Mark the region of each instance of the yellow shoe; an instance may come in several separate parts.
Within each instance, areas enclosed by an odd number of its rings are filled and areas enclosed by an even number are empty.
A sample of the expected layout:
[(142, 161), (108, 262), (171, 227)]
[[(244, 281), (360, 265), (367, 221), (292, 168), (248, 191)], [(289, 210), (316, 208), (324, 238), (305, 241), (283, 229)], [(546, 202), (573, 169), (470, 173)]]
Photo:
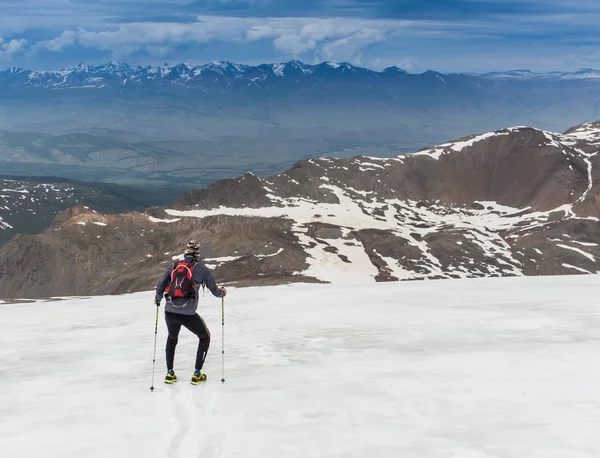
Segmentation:
[(206, 374), (204, 374), (197, 370), (198, 371), (195, 371), (191, 379), (191, 384), (196, 385), (206, 381), (207, 378)]
[(166, 375), (165, 378), (164, 382), (168, 384), (171, 384), (177, 381), (177, 377), (173, 370), (169, 370)]

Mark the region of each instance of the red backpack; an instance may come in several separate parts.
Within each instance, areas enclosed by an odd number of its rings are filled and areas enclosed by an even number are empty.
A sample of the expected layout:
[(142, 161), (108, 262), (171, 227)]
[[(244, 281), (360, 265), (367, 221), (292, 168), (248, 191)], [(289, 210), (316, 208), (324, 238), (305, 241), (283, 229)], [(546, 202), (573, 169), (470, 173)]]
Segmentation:
[(180, 261), (175, 262), (171, 273), (171, 282), (165, 290), (165, 293), (172, 298), (182, 298), (195, 297), (196, 292), (192, 280), (193, 269), (197, 261), (193, 260), (189, 262)]

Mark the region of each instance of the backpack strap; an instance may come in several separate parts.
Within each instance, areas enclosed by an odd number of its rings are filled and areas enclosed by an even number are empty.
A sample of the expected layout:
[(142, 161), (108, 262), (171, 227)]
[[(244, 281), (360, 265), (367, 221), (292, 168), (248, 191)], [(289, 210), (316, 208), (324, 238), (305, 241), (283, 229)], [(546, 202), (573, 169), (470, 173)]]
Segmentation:
[(191, 272), (192, 276), (190, 279), (194, 288), (198, 285), (193, 282), (193, 275), (195, 267), (198, 265), (198, 260), (197, 262), (196, 258), (193, 258), (189, 265)]
[(180, 261), (176, 261), (178, 260), (174, 261), (172, 266), (171, 269), (171, 276), (170, 274), (171, 282), (172, 282), (174, 278), (174, 274), (176, 269), (179, 262)]

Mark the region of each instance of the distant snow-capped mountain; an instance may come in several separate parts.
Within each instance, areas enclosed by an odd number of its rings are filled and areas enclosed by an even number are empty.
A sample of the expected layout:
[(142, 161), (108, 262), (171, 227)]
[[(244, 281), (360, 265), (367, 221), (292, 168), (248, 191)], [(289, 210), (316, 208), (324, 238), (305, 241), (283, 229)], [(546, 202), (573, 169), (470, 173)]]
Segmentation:
[[(235, 83), (250, 86), (262, 86), (267, 87), (287, 78), (299, 85), (304, 81), (313, 84), (328, 78), (344, 77), (358, 77), (368, 79), (426, 77), (433, 75), (445, 75), (437, 72), (429, 71), (419, 74), (411, 74), (397, 67), (389, 67), (380, 72), (346, 63), (337, 63), (326, 62), (316, 65), (311, 65), (295, 60), (283, 63), (262, 64), (257, 66), (237, 64), (231, 62), (217, 61), (197, 66), (186, 63), (171, 65), (167, 64), (156, 66), (136, 66), (118, 62), (111, 62), (100, 65), (88, 65), (81, 63), (56, 71), (35, 71), (12, 67), (0, 72), (0, 88), (16, 90), (29, 88), (60, 89), (86, 89), (117, 88), (124, 90), (131, 88), (165, 84), (175, 84), (190, 88), (204, 88), (208, 86), (222, 84), (228, 86)], [(520, 80), (539, 80), (600, 79), (600, 71), (589, 69), (583, 69), (573, 72), (534, 73), (528, 70), (518, 70), (481, 74), (459, 74), (489, 79)]]
[[(58, 71), (35, 71), (12, 67), (0, 73), (0, 85), (14, 89), (38, 88), (53, 89), (94, 88), (115, 87), (126, 88), (168, 83), (182, 85), (190, 88), (222, 82), (227, 83), (233, 80), (242, 80), (246, 84), (260, 85), (270, 79), (292, 78), (317, 79), (338, 74), (359, 74), (366, 77), (376, 78), (379, 73), (374, 71), (344, 63), (324, 63), (317, 65), (308, 65), (296, 60), (284, 63), (264, 64), (256, 66), (242, 65), (229, 62), (217, 61), (198, 66), (185, 63), (173, 65), (166, 64), (157, 66), (133, 66), (125, 63), (113, 62), (101, 65), (87, 65), (80, 63)], [(400, 70), (393, 72), (387, 70), (383, 73), (406, 74)]]

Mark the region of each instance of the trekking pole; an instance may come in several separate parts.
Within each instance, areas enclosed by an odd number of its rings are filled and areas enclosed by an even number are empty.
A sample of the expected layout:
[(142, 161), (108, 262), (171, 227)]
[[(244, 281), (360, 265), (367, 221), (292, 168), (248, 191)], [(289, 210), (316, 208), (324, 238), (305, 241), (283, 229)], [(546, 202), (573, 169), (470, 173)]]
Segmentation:
[(222, 298), (222, 377), (221, 382), (224, 383), (225, 381), (224, 374), (225, 368), (224, 370), (225, 364), (225, 345), (224, 341), (225, 325), (225, 321), (224, 302), (224, 298)]
[(154, 390), (155, 364), (156, 362), (156, 356), (157, 336), (158, 326), (159, 314), (159, 310), (160, 304), (156, 304), (156, 313), (155, 330), (154, 349), (153, 364), (152, 379), (152, 383), (150, 389), (152, 393)]

